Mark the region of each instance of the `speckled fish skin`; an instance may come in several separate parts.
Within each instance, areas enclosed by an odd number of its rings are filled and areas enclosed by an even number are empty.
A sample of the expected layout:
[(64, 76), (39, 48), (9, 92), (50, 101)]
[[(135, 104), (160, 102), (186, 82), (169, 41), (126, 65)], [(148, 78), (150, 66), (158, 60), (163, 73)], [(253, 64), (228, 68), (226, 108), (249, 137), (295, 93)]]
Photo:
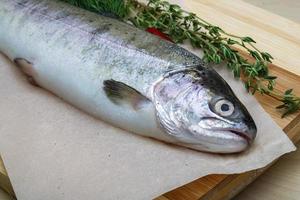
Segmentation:
[(109, 18), (85, 11), (55, 0), (0, 0), (0, 50), (18, 65), (30, 78), (31, 82), (52, 92), (66, 101), (92, 115), (116, 126), (138, 134), (154, 138), (193, 149), (203, 151), (221, 153), (233, 153), (242, 151), (248, 148), (256, 136), (256, 126), (248, 111), (236, 97), (228, 85), (213, 69), (205, 67), (201, 59), (188, 51), (171, 43), (117, 20)]

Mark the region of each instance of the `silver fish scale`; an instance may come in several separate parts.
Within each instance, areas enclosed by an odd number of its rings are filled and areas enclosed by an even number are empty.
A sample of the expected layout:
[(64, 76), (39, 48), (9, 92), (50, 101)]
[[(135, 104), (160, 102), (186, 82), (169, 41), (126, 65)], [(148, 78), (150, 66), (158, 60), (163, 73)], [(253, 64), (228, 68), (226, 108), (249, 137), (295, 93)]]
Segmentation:
[[(54, 48), (63, 48), (72, 52), (79, 59), (87, 65), (82, 67), (94, 66), (94, 74), (90, 74), (93, 78), (114, 79), (125, 83), (140, 91), (146, 95), (150, 86), (154, 82), (167, 71), (191, 65), (202, 64), (202, 61), (195, 55), (171, 43), (152, 36), (152, 35), (120, 21), (90, 13), (57, 1), (35, 0), (11, 0), (13, 1), (4, 0), (5, 8), (0, 9), (0, 14), (4, 10), (15, 13), (17, 17), (13, 21), (20, 31), (24, 28), (24, 33), (32, 37), (43, 39), (40, 43), (45, 42)], [(39, 32), (35, 32), (38, 28)]]
[[(0, 0), (0, 51), (7, 55), (27, 75), (30, 82), (48, 90), (80, 109), (107, 122), (131, 132), (198, 150), (213, 152), (229, 153), (243, 151), (251, 144), (256, 135), (256, 125), (247, 110), (236, 97), (231, 89), (217, 72), (204, 66), (200, 58), (178, 46), (117, 20), (94, 14), (55, 0)], [(221, 109), (223, 104), (229, 108), (228, 112)], [(139, 92), (148, 97), (152, 101), (140, 96)], [(123, 84), (123, 83), (135, 88), (139, 93)], [(122, 101), (116, 101), (112, 98), (116, 98)]]

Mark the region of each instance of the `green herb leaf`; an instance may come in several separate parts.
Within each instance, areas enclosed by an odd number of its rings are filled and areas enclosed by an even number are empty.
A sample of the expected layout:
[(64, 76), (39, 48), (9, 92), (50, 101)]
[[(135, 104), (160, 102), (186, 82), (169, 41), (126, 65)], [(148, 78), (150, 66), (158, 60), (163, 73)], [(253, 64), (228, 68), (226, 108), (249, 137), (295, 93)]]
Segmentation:
[(242, 40), (243, 42), (250, 43), (256, 43), (252, 38), (248, 37), (243, 37)]
[(230, 38), (227, 40), (227, 44), (230, 45), (239, 44), (239, 42), (234, 40)]
[(284, 94), (286, 95), (290, 95), (293, 91), (293, 89), (289, 89), (287, 90), (286, 90)]
[(274, 80), (278, 78), (275, 76), (265, 76), (264, 79), (269, 80)]
[[(272, 62), (273, 58), (269, 53), (260, 51), (255, 45), (256, 42), (250, 37), (246, 36), (242, 37), (228, 33), (221, 28), (210, 23), (193, 13), (188, 12), (184, 10), (179, 6), (175, 4), (171, 4), (164, 0), (148, 0), (147, 6), (136, 0), (70, 0), (62, 0), (79, 7), (98, 13), (112, 13), (125, 21), (129, 21), (137, 27), (144, 29), (154, 27), (169, 35), (174, 42), (181, 43), (189, 41), (194, 48), (202, 48), (204, 53), (203, 59), (205, 62), (218, 64), (223, 61), (227, 61), (227, 68), (230, 69), (237, 78), (243, 75), (245, 79), (245, 88), (254, 95), (257, 92), (275, 97), (278, 100), (283, 103), (277, 109), (284, 109), (283, 117), (296, 112), (300, 110), (300, 98), (294, 94), (292, 88), (281, 94), (274, 91), (276, 77), (269, 74), (269, 70), (268, 66)], [(253, 63), (247, 60), (234, 48), (238, 47), (245, 52), (248, 52), (251, 57), (256, 61)]]

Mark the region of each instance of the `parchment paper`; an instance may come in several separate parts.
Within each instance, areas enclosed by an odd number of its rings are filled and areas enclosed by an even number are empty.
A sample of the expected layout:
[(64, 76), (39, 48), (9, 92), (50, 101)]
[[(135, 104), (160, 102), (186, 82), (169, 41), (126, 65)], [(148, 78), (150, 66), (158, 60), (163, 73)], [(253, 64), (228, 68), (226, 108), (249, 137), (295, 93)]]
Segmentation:
[(254, 98), (246, 93), (242, 84), (233, 79), (226, 69), (219, 71), (232, 87), (242, 101), (248, 108), (255, 120), (258, 128), (258, 136), (251, 149), (245, 153), (233, 155), (217, 155), (199, 152), (169, 145), (154, 140), (141, 137), (113, 127), (80, 111), (48, 92), (28, 84), (25, 78), (10, 61), (0, 56), (0, 150), (18, 198), (22, 200), (58, 200), (62, 199), (115, 200), (122, 199), (134, 200), (151, 199), (182, 185), (208, 174), (216, 174), (239, 173), (265, 166), (283, 154), (295, 150), (294, 145), (264, 111)]

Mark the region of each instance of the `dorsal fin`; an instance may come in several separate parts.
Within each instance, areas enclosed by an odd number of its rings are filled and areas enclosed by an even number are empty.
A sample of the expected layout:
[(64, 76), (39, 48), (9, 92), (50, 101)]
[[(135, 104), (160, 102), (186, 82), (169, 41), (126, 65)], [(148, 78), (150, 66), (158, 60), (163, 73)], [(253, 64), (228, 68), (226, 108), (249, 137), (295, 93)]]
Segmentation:
[(143, 95), (138, 91), (122, 82), (120, 82), (110, 79), (112, 80), (106, 80), (103, 82), (104, 86), (103, 88), (108, 98), (115, 104), (119, 105), (124, 104), (124, 103), (129, 105), (136, 110), (138, 110), (143, 107), (143, 105), (147, 104), (147, 103), (151, 102), (148, 98)]

